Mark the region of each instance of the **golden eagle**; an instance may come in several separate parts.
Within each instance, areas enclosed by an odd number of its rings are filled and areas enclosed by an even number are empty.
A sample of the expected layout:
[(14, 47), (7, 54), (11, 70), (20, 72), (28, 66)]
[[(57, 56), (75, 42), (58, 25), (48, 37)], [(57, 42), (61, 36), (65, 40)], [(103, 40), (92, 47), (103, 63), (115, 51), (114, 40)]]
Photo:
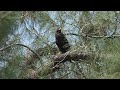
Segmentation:
[(60, 52), (64, 53), (68, 51), (70, 48), (69, 42), (68, 41), (65, 36), (61, 31), (61, 29), (57, 29), (59, 30), (56, 30), (55, 37), (56, 41), (56, 45), (57, 45), (60, 51)]

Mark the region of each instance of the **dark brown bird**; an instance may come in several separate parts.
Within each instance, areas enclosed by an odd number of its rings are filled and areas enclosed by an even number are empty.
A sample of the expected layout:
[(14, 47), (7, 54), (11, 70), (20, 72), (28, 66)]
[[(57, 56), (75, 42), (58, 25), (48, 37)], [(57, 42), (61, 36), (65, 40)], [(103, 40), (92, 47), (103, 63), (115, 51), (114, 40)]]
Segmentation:
[(65, 36), (61, 31), (59, 28), (57, 31), (56, 29), (55, 37), (56, 41), (56, 45), (57, 45), (60, 51), (60, 52), (64, 53), (68, 51), (70, 48), (69, 42), (68, 41)]

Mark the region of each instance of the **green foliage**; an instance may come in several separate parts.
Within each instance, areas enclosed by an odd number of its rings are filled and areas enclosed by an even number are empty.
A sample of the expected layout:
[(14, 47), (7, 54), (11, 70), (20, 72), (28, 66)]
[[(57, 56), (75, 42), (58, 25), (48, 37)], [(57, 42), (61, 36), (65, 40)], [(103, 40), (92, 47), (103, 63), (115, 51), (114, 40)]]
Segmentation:
[(14, 56), (16, 57), (10, 57), (14, 59), (8, 60), (7, 59), (7, 63), (6, 66), (1, 69), (0, 72), (0, 78), (11, 79), (16, 79), (20, 77), (19, 75), (21, 74), (22, 68), (20, 65), (21, 65), (21, 60), (22, 62), (23, 58), (18, 56)]
[(15, 24), (17, 23), (15, 23), (17, 19), (16, 14), (17, 16), (16, 12), (8, 11), (1, 11), (0, 14), (0, 41), (6, 37), (7, 37), (8, 34), (13, 33), (13, 29), (14, 31), (13, 27), (15, 27)]

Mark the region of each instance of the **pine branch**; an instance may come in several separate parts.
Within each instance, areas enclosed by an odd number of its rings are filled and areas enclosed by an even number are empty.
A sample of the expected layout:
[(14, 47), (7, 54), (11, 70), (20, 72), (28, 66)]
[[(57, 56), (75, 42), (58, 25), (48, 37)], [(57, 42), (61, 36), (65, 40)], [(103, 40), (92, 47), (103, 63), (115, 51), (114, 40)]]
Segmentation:
[(95, 56), (95, 54), (87, 52), (88, 53), (80, 52), (75, 50), (70, 52), (69, 51), (63, 54), (53, 55), (52, 57), (52, 61), (48, 63), (48, 64), (44, 66), (42, 70), (37, 73), (41, 76), (45, 76), (50, 74), (58, 70), (60, 66), (61, 63), (65, 63), (67, 61), (72, 61), (70, 60), (75, 61), (82, 61), (89, 60), (93, 60)]

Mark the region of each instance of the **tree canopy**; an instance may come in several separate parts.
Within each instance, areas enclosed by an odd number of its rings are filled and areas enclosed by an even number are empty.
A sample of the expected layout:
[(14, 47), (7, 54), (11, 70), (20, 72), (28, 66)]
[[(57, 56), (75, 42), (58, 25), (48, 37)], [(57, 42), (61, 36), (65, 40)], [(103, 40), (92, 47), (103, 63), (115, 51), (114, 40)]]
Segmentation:
[[(0, 11), (0, 78), (11, 79), (27, 79), (31, 78), (32, 79), (119, 79), (120, 77), (119, 68), (120, 70), (120, 58), (119, 54), (120, 54), (119, 46), (120, 42), (119, 43), (120, 37), (120, 11)], [(65, 35), (69, 42), (71, 47), (70, 50), (65, 53), (61, 53), (55, 43), (55, 32), (59, 27)]]

